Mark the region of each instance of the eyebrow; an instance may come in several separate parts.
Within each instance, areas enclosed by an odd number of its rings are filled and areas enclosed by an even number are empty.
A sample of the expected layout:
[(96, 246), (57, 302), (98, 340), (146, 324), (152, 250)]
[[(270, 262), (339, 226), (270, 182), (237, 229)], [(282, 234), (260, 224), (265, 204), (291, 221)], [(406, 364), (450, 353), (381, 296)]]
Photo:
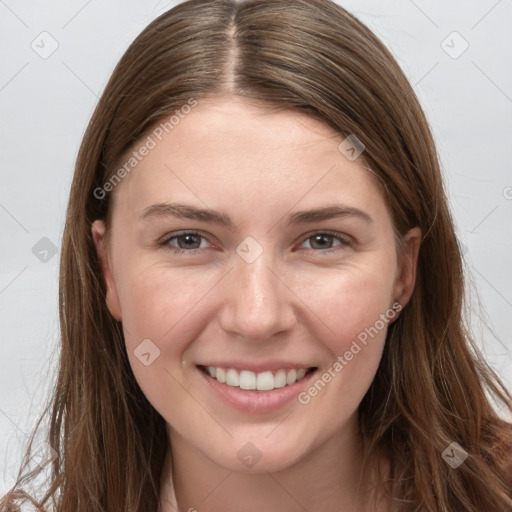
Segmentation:
[(227, 214), (224, 214), (208, 208), (200, 208), (190, 205), (175, 203), (157, 203), (145, 208), (139, 218), (141, 221), (153, 217), (170, 217), (191, 219), (201, 221), (213, 223), (226, 227), (232, 231), (234, 228), (234, 224)]
[[(227, 214), (208, 208), (200, 208), (190, 205), (175, 203), (158, 203), (145, 208), (139, 218), (141, 220), (145, 220), (149, 218), (168, 217), (191, 219), (220, 225), (227, 228), (232, 231), (235, 229), (235, 224)], [(334, 204), (303, 211), (295, 212), (287, 217), (287, 224), (292, 225), (305, 224), (337, 218), (348, 217), (354, 217), (359, 218), (369, 224), (373, 223), (373, 220), (369, 214), (357, 208), (338, 204)]]

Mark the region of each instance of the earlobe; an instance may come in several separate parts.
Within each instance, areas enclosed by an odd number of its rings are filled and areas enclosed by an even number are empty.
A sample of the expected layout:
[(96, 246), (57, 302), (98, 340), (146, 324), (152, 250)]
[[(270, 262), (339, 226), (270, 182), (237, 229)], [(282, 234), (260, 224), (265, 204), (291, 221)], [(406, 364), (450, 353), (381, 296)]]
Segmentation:
[(402, 242), (401, 253), (399, 256), (399, 270), (397, 279), (395, 284), (393, 297), (404, 307), (409, 300), (414, 290), (418, 258), (422, 237), (422, 233), (420, 227), (415, 227), (408, 232), (403, 238)]
[(91, 227), (92, 235), (106, 288), (106, 304), (109, 311), (114, 318), (119, 321), (122, 319), (120, 306), (108, 256), (106, 240), (105, 236), (106, 232), (105, 224), (103, 220), (97, 220), (92, 223)]

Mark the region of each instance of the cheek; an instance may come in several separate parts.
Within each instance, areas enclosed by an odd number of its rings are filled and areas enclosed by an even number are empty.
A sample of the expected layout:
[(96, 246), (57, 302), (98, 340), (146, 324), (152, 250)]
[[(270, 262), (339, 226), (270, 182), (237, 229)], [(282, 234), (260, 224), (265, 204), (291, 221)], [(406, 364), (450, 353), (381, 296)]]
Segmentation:
[(149, 267), (143, 270), (139, 268), (136, 272), (126, 274), (127, 278), (120, 290), (121, 306), (123, 314), (123, 328), (127, 353), (137, 382), (147, 398), (162, 415), (168, 414), (169, 397), (172, 396), (173, 408), (189, 403), (190, 397), (183, 387), (181, 366), (185, 351), (192, 341), (198, 337), (204, 322), (198, 322), (198, 316), (203, 316), (204, 305), (201, 299), (207, 289), (212, 287), (218, 279), (211, 282), (205, 277), (204, 287), (194, 286), (189, 283), (196, 281), (189, 272), (169, 272), (157, 267)]
[(316, 326), (310, 329), (317, 333), (325, 333), (317, 338), (330, 355), (319, 369), (317, 378), (298, 400), (306, 406), (306, 410), (315, 410), (318, 426), (328, 418), (333, 430), (340, 427), (357, 408), (374, 378), (380, 362), (389, 324), (397, 316), (391, 308), (393, 287), (396, 266), (394, 254), (390, 251), (379, 258), (368, 258), (364, 265), (351, 266), (321, 275), (317, 273), (314, 284), (303, 277), (303, 294), (305, 301), (315, 313), (312, 317)]
[(127, 353), (137, 381), (148, 398), (155, 404), (168, 399), (169, 393), (178, 401), (183, 391), (178, 383), (182, 381), (182, 362), (187, 360), (187, 350), (210, 322), (214, 321), (216, 311), (215, 307), (216, 287), (224, 272), (206, 272), (198, 268), (171, 269), (166, 265), (159, 262), (140, 265), (126, 266), (118, 290), (123, 318), (123, 328)]
[[(123, 326), (127, 334), (126, 340), (127, 346), (131, 348), (143, 338), (149, 338), (160, 344), (167, 339), (167, 349), (177, 353), (182, 348), (183, 342), (180, 333), (186, 328), (190, 338), (190, 319), (203, 309), (201, 299), (207, 289), (215, 284), (215, 279), (209, 279), (205, 274), (201, 280), (201, 286), (197, 286), (197, 278), (189, 272), (172, 272), (152, 267), (132, 273), (132, 277), (128, 279), (119, 294), (123, 316)], [(168, 344), (168, 340), (172, 340), (172, 344)]]
[(395, 269), (392, 257), (387, 262), (381, 260), (380, 264), (360, 266), (335, 270), (331, 270), (323, 275), (317, 273), (314, 277), (303, 277), (301, 281), (301, 297), (306, 305), (310, 307), (315, 313), (316, 320), (318, 325), (323, 325), (323, 330), (326, 334), (322, 341), (331, 351), (338, 354), (347, 350), (353, 340), (364, 337), (364, 333), (376, 324), (379, 331), (384, 331), (389, 321), (382, 325), (382, 315), (389, 311), (392, 301), (392, 294)]
[(322, 433), (321, 439), (326, 439), (340, 429), (354, 415), (373, 380), (378, 369), (385, 343), (388, 325), (397, 316), (390, 308), (390, 299), (392, 280), (383, 272), (346, 272), (337, 279), (326, 280), (318, 285), (318, 293), (310, 297), (321, 320), (317, 320), (317, 325), (324, 324), (322, 331), (328, 333), (319, 339), (330, 355), (319, 369), (316, 377), (304, 391), (299, 394), (298, 401), (304, 407), (303, 413), (308, 415), (308, 429)]

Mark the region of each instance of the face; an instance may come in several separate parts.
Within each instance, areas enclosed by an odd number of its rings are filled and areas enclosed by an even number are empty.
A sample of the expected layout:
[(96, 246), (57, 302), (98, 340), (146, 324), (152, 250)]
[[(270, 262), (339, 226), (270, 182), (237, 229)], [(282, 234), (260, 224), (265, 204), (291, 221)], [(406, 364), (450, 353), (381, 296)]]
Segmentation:
[[(399, 315), (390, 308), (397, 299), (403, 306), (411, 295), (420, 233), (413, 229), (405, 238), (402, 252), (398, 254), (391, 218), (375, 177), (364, 167), (360, 158), (352, 162), (337, 148), (343, 138), (317, 121), (297, 112), (271, 112), (236, 98), (202, 100), (156, 143), (113, 191), (111, 224), (106, 244), (104, 222), (96, 220), (92, 229), (107, 286), (107, 304), (113, 316), (122, 321), (128, 354), (137, 382), (151, 403), (167, 422), (172, 438), (180, 438), (214, 463), (234, 471), (276, 471), (291, 466), (354, 424), (358, 406), (377, 372), (389, 323)], [(251, 457), (261, 460), (252, 467)]]

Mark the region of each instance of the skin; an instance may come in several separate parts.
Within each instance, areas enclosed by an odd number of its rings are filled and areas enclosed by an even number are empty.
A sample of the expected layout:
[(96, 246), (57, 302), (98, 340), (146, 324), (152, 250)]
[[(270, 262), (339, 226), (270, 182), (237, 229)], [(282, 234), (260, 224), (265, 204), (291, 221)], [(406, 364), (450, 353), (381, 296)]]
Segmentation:
[[(385, 342), (386, 326), (305, 406), (294, 399), (278, 411), (268, 414), (243, 413), (220, 401), (204, 383), (196, 363), (226, 359), (265, 361), (272, 359), (305, 362), (325, 373), (365, 328), (372, 327), (397, 299), (404, 306), (412, 294), (421, 232), (416, 228), (405, 235), (402, 253), (398, 255), (391, 218), (375, 177), (365, 167), (361, 158), (351, 162), (337, 148), (344, 138), (314, 119), (293, 111), (274, 112), (240, 98), (203, 98), (112, 192), (112, 224), (107, 237), (103, 220), (94, 221), (92, 231), (107, 288), (107, 304), (112, 315), (123, 323), (127, 352), (137, 381), (150, 402), (166, 421), (173, 454), (162, 475), (161, 510), (172, 511), (169, 484), (172, 473), (179, 510), (195, 509), (200, 512), (280, 510), (367, 510), (368, 498), (356, 489), (361, 450), (357, 421), (357, 408), (375, 376)], [(199, 220), (160, 217), (139, 218), (148, 206), (171, 201), (216, 210), (231, 216), (233, 229)], [(290, 226), (286, 222), (287, 215), (335, 203), (366, 211), (373, 221), (348, 216)], [(151, 339), (161, 354), (147, 367), (133, 353), (144, 339)], [(250, 235), (263, 251), (253, 263), (247, 263), (235, 250)], [(207, 238), (192, 237), (198, 247), (193, 253), (184, 237), (172, 239), (165, 248), (158, 241), (181, 230), (196, 230)], [(236, 455), (248, 441), (256, 446), (262, 458), (249, 469)], [(343, 237), (343, 242), (328, 236), (317, 242), (313, 235), (327, 230)], [(175, 254), (172, 249), (180, 246), (190, 253)]]

